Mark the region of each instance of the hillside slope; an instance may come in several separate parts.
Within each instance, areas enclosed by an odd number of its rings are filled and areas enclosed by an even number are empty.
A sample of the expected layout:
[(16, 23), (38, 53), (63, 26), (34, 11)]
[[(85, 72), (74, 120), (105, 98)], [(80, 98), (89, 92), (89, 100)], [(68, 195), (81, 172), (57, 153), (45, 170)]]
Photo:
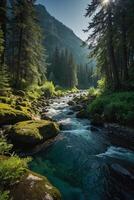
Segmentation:
[(36, 5), (36, 9), (39, 22), (43, 31), (44, 37), (45, 35), (44, 44), (50, 57), (57, 46), (60, 50), (67, 48), (73, 54), (77, 64), (84, 64), (88, 62), (87, 56), (89, 52), (89, 51), (87, 48), (81, 47), (82, 43), (82, 40), (77, 37), (72, 30), (67, 27), (56, 19), (50, 15), (44, 6), (39, 4), (40, 5)]

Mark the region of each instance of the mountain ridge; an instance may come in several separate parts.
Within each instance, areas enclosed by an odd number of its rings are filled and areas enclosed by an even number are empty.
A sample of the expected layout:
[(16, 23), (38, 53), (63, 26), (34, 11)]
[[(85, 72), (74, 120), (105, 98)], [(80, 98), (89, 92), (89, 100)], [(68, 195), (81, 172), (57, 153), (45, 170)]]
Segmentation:
[(72, 53), (75, 59), (77, 64), (85, 64), (89, 62), (88, 58), (87, 58), (89, 51), (87, 48), (81, 47), (83, 42), (74, 32), (71, 28), (68, 27), (64, 24), (51, 15), (49, 13), (44, 5), (38, 4), (34, 7), (36, 8), (37, 16), (38, 21), (42, 29), (43, 33), (43, 34), (45, 37), (44, 41), (44, 45), (46, 48), (50, 57), (51, 57), (56, 47), (60, 49), (60, 50), (67, 49)]

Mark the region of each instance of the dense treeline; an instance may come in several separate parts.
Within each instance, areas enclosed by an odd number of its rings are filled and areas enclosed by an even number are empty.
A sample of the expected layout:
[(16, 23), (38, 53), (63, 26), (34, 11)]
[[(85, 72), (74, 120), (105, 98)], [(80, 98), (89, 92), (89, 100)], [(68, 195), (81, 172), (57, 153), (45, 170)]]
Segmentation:
[(4, 78), (0, 80), (0, 84), (7, 85), (7, 75), (6, 70), (10, 75), (10, 79), (9, 83), (13, 89), (27, 89), (29, 86), (42, 84), (46, 77), (46, 53), (42, 44), (42, 35), (41, 30), (38, 24), (36, 19), (36, 15), (34, 9), (34, 1), (20, 0), (13, 1), (9, 1), (3, 0), (5, 1), (0, 1), (0, 28), (1, 26), (0, 33), (0, 75)]
[(78, 84), (79, 88), (84, 89), (86, 89), (90, 87), (96, 87), (97, 85), (98, 78), (96, 72), (96, 68), (93, 66), (89, 64), (89, 65), (87, 64), (85, 65), (78, 65), (77, 68)]
[(134, 32), (134, 25), (133, 21), (134, 17), (134, 1), (130, 0), (120, 0), (116, 1), (108, 0), (92, 0), (87, 9), (86, 15), (90, 20), (88, 27), (86, 31), (90, 31), (90, 34), (88, 38), (88, 41), (92, 50), (91, 55), (96, 58), (98, 68), (101, 73), (105, 78), (107, 87), (113, 90), (118, 90), (123, 89), (127, 90), (130, 89), (134, 89), (134, 36), (133, 38)]
[(42, 35), (42, 31), (37, 20), (35, 9), (35, 1), (21, 0), (10, 1), (2, 0), (0, 2), (0, 78), (1, 94), (4, 93), (11, 88), (17, 90), (26, 90), (33, 86), (42, 85), (47, 78), (55, 83), (55, 85), (59, 85), (66, 88), (71, 88), (75, 87), (86, 88), (94, 84), (93, 76), (94, 70), (86, 66), (77, 66), (76, 62), (71, 52), (66, 49), (66, 50), (56, 48), (51, 57), (49, 66), (47, 62), (46, 50), (42, 44), (43, 39)]
[(91, 65), (93, 64), (80, 65), (76, 64), (76, 62), (72, 54), (67, 49), (63, 50), (60, 51), (58, 48), (56, 48), (50, 60), (50, 65), (48, 68), (48, 75), (47, 75), (49, 80), (54, 82), (57, 85), (61, 86), (65, 88), (74, 88), (72, 87), (84, 88), (84, 89), (89, 87), (90, 86), (95, 86), (97, 82), (97, 78), (95, 74), (95, 68)]
[(52, 62), (51, 66), (49, 70), (49, 79), (55, 83), (56, 84), (66, 88), (72, 88), (76, 86), (77, 86), (78, 82), (77, 77), (77, 66), (75, 62), (72, 54), (68, 52), (68, 49), (61, 51), (57, 48), (56, 48), (53, 54), (51, 61)]

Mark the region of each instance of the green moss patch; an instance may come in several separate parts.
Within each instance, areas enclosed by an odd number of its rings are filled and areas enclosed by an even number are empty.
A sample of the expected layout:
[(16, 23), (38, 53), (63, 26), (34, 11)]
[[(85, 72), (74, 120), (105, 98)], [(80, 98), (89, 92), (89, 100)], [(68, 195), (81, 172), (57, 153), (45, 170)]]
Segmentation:
[(8, 134), (14, 144), (19, 144), (19, 146), (23, 145), (28, 145), (29, 147), (46, 141), (47, 140), (52, 138), (56, 136), (59, 132), (59, 126), (55, 123), (51, 121), (44, 120), (40, 120), (34, 121), (35, 120), (32, 120), (28, 121), (20, 122), (12, 126), (12, 127), (8, 132)]
[(28, 112), (26, 112), (18, 110), (15, 109), (8, 104), (2, 103), (0, 103), (0, 125), (11, 124), (17, 123), (17, 122), (31, 119), (31, 118)]

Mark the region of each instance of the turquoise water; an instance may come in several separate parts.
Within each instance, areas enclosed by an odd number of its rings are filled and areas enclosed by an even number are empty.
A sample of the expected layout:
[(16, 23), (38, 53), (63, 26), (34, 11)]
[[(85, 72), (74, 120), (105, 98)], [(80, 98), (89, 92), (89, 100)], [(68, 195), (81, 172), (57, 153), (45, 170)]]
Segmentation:
[(134, 175), (133, 171), (134, 167), (134, 152), (127, 149), (118, 146), (114, 146), (106, 137), (101, 130), (97, 129), (91, 130), (91, 126), (89, 121), (85, 120), (76, 119), (75, 114), (69, 115), (68, 114), (71, 108), (66, 104), (72, 97), (65, 97), (58, 100), (51, 104), (48, 111), (48, 115), (62, 124), (63, 128), (60, 134), (57, 138), (57, 141), (53, 145), (43, 152), (38, 153), (37, 155), (33, 157), (33, 161), (31, 162), (30, 167), (32, 170), (48, 177), (52, 184), (56, 186), (60, 190), (62, 194), (63, 200), (108, 200), (112, 199), (119, 200), (134, 200)]

